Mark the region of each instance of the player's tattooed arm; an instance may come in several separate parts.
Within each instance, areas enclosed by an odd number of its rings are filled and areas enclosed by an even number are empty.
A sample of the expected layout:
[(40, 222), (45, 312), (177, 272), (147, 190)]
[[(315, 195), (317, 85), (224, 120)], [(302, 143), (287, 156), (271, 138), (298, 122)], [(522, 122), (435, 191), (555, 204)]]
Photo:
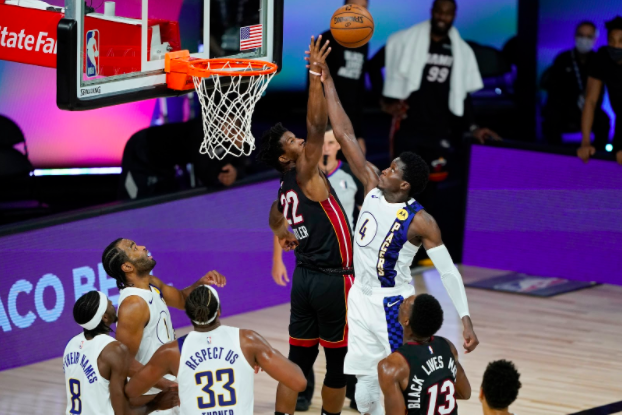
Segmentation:
[(132, 401), (127, 398), (124, 392), (126, 385), (128, 375), (128, 371), (132, 358), (127, 348), (119, 342), (115, 342), (108, 345), (102, 352), (101, 357), (110, 369), (109, 387), (111, 402), (115, 414), (121, 414), (140, 415), (148, 414), (156, 410), (164, 410), (169, 409), (180, 404), (176, 387), (167, 389), (156, 396), (147, 396), (149, 401), (141, 400), (142, 404), (138, 405), (133, 405)]
[(361, 181), (365, 189), (365, 195), (378, 186), (378, 174), (372, 165), (370, 166), (366, 160), (365, 155), (359, 144), (352, 125), (351, 121), (341, 105), (330, 71), (326, 63), (318, 63), (322, 70), (322, 74), (321, 79), (324, 85), (328, 109), (328, 113), (335, 136), (340, 145), (345, 156), (356, 177)]
[(305, 390), (307, 386), (307, 381), (305, 376), (299, 366), (295, 364), (285, 357), (277, 350), (272, 347), (261, 335), (251, 330), (240, 330), (240, 344), (245, 357), (251, 367), (258, 366), (274, 379), (282, 383), (287, 387), (297, 392), (301, 392)]
[(203, 285), (213, 285), (218, 287), (222, 287), (226, 285), (226, 278), (218, 272), (214, 270), (212, 270), (199, 279), (193, 284), (181, 290), (169, 285), (165, 284), (161, 280), (154, 276), (150, 276), (150, 283), (158, 288), (161, 292), (167, 304), (168, 305), (178, 309), (184, 310), (186, 300), (192, 291), (197, 287)]
[(402, 415), (407, 414), (406, 404), (403, 395), (403, 391), (407, 386), (409, 374), (409, 366), (403, 356), (397, 353), (393, 353), (378, 363), (378, 373), (380, 386), (384, 396), (385, 414)]
[(288, 229), (288, 223), (283, 214), (278, 210), (278, 201), (274, 201), (271, 207), (269, 218), (269, 224), (280, 245), (286, 252), (294, 249), (298, 246), (298, 241), (293, 233)]
[[(320, 179), (319, 171), (317, 166), (322, 156), (323, 151), (324, 137), (328, 118), (327, 113), (326, 101), (321, 82), (318, 76), (311, 74), (310, 78), (308, 103), (307, 112), (307, 138), (302, 156), (296, 164), (297, 173), (301, 182), (305, 183), (314, 178)], [(328, 42), (321, 46), (322, 38), (320, 35), (316, 40), (312, 36), (308, 51), (314, 62), (323, 62), (329, 53)], [(311, 70), (319, 73), (320, 69), (317, 65), (311, 63)]]
[(180, 353), (177, 339), (175, 341), (165, 344), (158, 348), (148, 363), (139, 370), (130, 380), (125, 387), (125, 394), (130, 398), (136, 398), (141, 396), (154, 386), (166, 375), (172, 375), (176, 376), (178, 371)]
[(456, 365), (457, 370), (455, 380), (455, 391), (456, 389), (455, 397), (458, 399), (469, 400), (471, 396), (471, 388), (470, 383), (463, 368), (460, 363), (458, 354), (457, 350), (451, 341), (443, 337), (448, 343), (451, 351), (454, 357)]

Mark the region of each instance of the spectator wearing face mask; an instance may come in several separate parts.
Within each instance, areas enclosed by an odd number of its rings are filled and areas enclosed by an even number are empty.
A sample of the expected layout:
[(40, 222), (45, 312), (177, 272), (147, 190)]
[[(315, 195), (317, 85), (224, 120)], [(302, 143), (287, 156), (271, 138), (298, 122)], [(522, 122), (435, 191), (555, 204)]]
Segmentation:
[(590, 134), (595, 118), (595, 113), (598, 106), (599, 98), (604, 86), (606, 86), (613, 111), (616, 115), (616, 126), (612, 145), (618, 163), (622, 165), (622, 17), (618, 16), (606, 23), (608, 35), (608, 45), (599, 49), (594, 59), (590, 64), (588, 71), (588, 78), (585, 104), (583, 109), (582, 120), (582, 144), (576, 153), (586, 163), (595, 152), (596, 147), (590, 143)]
[[(556, 57), (553, 64), (544, 74), (542, 80), (542, 87), (549, 93), (543, 113), (543, 133), (548, 143), (554, 145), (562, 144), (562, 133), (577, 132), (581, 130), (581, 120), (585, 99), (588, 76), (588, 69), (597, 54), (592, 50), (597, 37), (597, 29), (594, 23), (589, 21), (582, 21), (575, 29), (575, 45), (573, 49), (562, 52)], [(609, 139), (610, 119), (602, 109), (603, 95), (601, 91), (598, 97), (594, 113), (594, 122), (591, 130), (594, 134), (594, 146), (603, 151)]]

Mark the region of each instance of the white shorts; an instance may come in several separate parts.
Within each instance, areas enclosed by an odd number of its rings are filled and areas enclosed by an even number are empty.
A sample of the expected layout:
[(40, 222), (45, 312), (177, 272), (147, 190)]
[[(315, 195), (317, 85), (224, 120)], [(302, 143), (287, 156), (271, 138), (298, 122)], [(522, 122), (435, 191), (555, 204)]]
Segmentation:
[(348, 338), (348, 349), (344, 365), (344, 373), (354, 375), (377, 375), (377, 366), (380, 361), (385, 358), (403, 344), (403, 330), (398, 320), (399, 308), (403, 300), (415, 294), (415, 288), (410, 285), (405, 285), (398, 288), (363, 288), (356, 280), (349, 293), (347, 316), (349, 329)]

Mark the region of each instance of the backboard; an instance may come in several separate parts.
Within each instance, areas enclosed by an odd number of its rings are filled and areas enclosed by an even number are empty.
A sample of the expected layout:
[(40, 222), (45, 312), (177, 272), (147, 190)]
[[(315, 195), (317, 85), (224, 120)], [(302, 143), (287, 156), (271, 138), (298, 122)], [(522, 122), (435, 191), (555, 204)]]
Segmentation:
[(153, 98), (179, 95), (187, 93), (166, 88), (165, 53), (188, 49), (192, 57), (206, 59), (210, 58), (231, 57), (263, 60), (275, 63), (281, 68), (284, 0), (115, 0), (65, 0), (65, 15), (58, 25), (57, 62), (57, 106), (66, 110), (86, 110)]

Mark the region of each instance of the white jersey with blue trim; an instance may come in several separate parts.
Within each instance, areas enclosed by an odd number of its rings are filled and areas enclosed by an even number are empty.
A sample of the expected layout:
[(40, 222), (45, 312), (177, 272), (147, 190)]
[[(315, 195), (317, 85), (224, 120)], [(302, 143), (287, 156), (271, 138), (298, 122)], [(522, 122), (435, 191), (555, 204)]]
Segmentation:
[(240, 345), (240, 337), (238, 328), (222, 326), (208, 332), (191, 331), (187, 336), (180, 337), (178, 341), (180, 352), (180, 362), (177, 377), (179, 388), (180, 409), (182, 415), (252, 415), (254, 411), (254, 370), (245, 358)]
[[(149, 290), (132, 287), (127, 287), (121, 290), (118, 304), (120, 308), (123, 301), (131, 296), (139, 296), (146, 302), (150, 313), (149, 321), (143, 329), (142, 339), (137, 353), (135, 359), (143, 365), (147, 364), (157, 349), (164, 344), (173, 341), (175, 337), (169, 310), (160, 291), (156, 286), (150, 285)], [(160, 390), (156, 388), (151, 388), (147, 394), (157, 394)], [(173, 376), (168, 375), (164, 377), (172, 380), (176, 380)]]
[(104, 379), (100, 374), (97, 362), (102, 350), (108, 345), (116, 340), (109, 335), (101, 334), (88, 341), (82, 332), (70, 340), (65, 349), (63, 356), (63, 364), (67, 401), (66, 414), (113, 415), (114, 411), (111, 403), (109, 387), (109, 380)]
[(374, 288), (394, 288), (410, 284), (412, 280), (410, 266), (419, 248), (408, 241), (407, 236), (409, 226), (417, 212), (424, 209), (414, 198), (405, 203), (390, 203), (386, 201), (381, 190), (376, 188), (366, 195), (356, 226), (354, 252), (355, 283)]

